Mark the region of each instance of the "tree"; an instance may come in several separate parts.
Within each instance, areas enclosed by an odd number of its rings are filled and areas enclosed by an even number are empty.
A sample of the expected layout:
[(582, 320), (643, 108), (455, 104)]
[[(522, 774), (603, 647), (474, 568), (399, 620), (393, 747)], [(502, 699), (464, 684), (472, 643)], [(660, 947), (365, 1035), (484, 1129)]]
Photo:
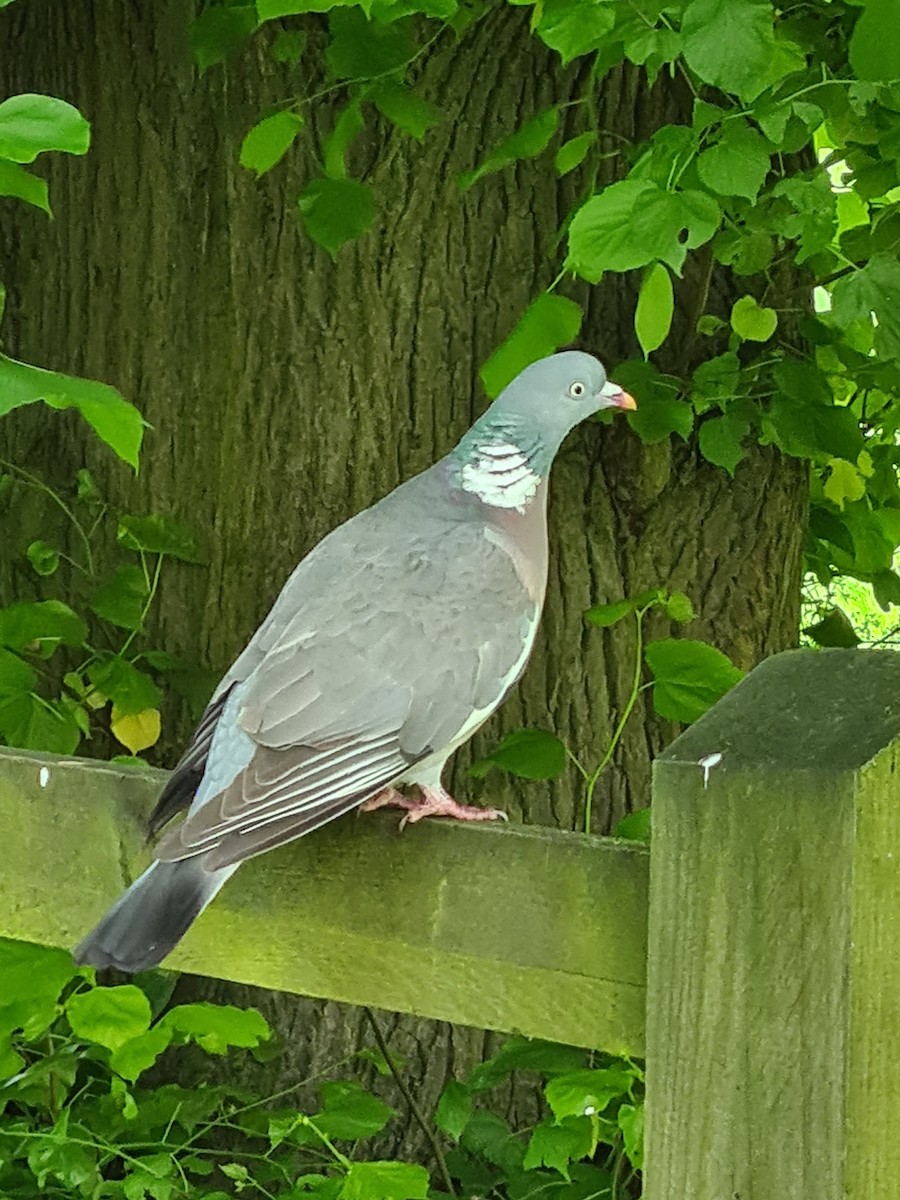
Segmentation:
[[(803, 554), (823, 579), (843, 570), (874, 582), (881, 600), (898, 598), (890, 561), (900, 533), (894, 472), (900, 271), (897, 262), (898, 43), (887, 1), (814, 0), (777, 13), (769, 0), (546, 0), (534, 9), (447, 1), (336, 7), (328, 0), (209, 6), (197, 17), (179, 0), (117, 7), (18, 0), (3, 13), (9, 91), (62, 96), (90, 119), (93, 143), (86, 159), (55, 159), (48, 170), (55, 222), (37, 208), (5, 212), (2, 272), (11, 292), (4, 341), (14, 357), (112, 382), (150, 421), (136, 477), (70, 415), (23, 407), (0, 422), (1, 454), (66, 492), (77, 469), (87, 465), (101, 493), (127, 512), (167, 512), (206, 534), (208, 569), (173, 563), (151, 620), (158, 645), (221, 671), (262, 616), (292, 564), (332, 526), (447, 450), (481, 408), (480, 367), (493, 391), (526, 359), (574, 340), (598, 353), (640, 399), (630, 426), (578, 430), (554, 470), (552, 584), (539, 648), (516, 695), (473, 744), (474, 757), (520, 726), (552, 727), (585, 761), (596, 761), (629, 697), (634, 679), (635, 622), (586, 630), (584, 609), (659, 586), (686, 592), (698, 614), (686, 632), (710, 641), (743, 668), (797, 641)], [(595, 830), (647, 801), (650, 756), (672, 733), (643, 691), (595, 803)], [(582, 820), (583, 788), (574, 771), (550, 783), (469, 779), (462, 754), (454, 782), (528, 820), (574, 827)], [(4, 594), (22, 594), (24, 553), (37, 538), (71, 550), (71, 529), (34, 490), (11, 486), (5, 500), (12, 537), (1, 568)], [(435, 1094), (460, 1045), (475, 1046), (480, 1035), (446, 1030), (432, 1041), (426, 1096)], [(185, 706), (168, 701), (159, 756), (169, 763), (190, 722)], [(317, 1046), (329, 1061), (349, 1028), (325, 1013)], [(647, 618), (655, 636), (673, 630), (665, 611)], [(120, 551), (107, 543), (96, 558), (111, 569)], [(294, 1003), (274, 1001), (289, 1026)]]

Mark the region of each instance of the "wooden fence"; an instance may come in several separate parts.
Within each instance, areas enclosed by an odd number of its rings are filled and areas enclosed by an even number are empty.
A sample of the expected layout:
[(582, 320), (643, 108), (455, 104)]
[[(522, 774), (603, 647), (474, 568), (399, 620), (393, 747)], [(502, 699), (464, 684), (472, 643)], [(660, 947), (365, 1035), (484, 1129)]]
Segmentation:
[[(900, 845), (900, 654), (835, 650), (784, 653), (766, 661), (671, 746), (654, 766), (652, 853), (634, 844), (538, 828), (425, 823), (399, 835), (396, 817), (385, 813), (347, 820), (245, 865), (168, 961), (175, 967), (201, 974), (647, 1057), (646, 1200), (886, 1200), (900, 1197)], [(4, 832), (0, 888), (0, 936), (59, 946), (72, 946), (144, 863), (140, 826), (163, 775), (4, 750), (0, 754), (0, 827)]]

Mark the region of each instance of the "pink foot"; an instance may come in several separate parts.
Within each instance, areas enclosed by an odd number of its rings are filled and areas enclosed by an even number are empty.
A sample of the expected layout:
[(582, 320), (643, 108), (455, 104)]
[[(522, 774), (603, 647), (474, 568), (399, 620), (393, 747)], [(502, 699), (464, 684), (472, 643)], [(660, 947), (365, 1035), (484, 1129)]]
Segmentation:
[(508, 820), (507, 814), (500, 810), (460, 804), (442, 788), (420, 787), (421, 798), (408, 797), (392, 787), (386, 789), (363, 803), (359, 811), (366, 812), (385, 807), (396, 807), (406, 810), (400, 825), (401, 831), (409, 823), (415, 823), (428, 816), (449, 817), (463, 821), (473, 821)]

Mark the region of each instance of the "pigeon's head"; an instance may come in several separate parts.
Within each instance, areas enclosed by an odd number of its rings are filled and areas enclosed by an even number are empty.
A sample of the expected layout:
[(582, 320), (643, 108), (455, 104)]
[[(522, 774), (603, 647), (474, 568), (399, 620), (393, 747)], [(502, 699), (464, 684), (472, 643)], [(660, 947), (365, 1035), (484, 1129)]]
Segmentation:
[(496, 399), (490, 411), (493, 416), (506, 417), (533, 425), (535, 431), (545, 443), (557, 446), (572, 428), (591, 415), (602, 409), (611, 408), (636, 410), (636, 400), (619, 386), (608, 380), (603, 366), (595, 357), (579, 351), (565, 351), (540, 360), (525, 368)]

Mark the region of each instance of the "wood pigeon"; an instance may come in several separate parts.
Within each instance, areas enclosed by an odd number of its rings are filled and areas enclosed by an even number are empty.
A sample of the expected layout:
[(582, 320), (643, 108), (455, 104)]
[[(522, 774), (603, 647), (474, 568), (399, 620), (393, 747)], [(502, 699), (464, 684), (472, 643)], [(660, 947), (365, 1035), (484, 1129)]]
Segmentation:
[[(159, 963), (245, 859), (304, 835), (347, 812), (390, 804), (406, 809), (404, 823), (431, 815), (488, 821), (505, 814), (456, 803), (440, 784), (445, 762), (499, 706), (527, 664), (544, 601), (548, 564), (546, 505), (548, 473), (561, 442), (574, 426), (601, 408), (635, 409), (633, 398), (607, 379), (601, 363), (585, 353), (568, 351), (535, 362), (517, 376), (447, 456), (326, 536), (297, 566), (262, 624), (219, 685), (149, 819), (152, 835), (184, 807), (188, 816), (161, 836), (154, 861), (74, 950), (77, 962), (135, 972)], [(406, 784), (419, 790), (415, 798), (398, 791)]]

